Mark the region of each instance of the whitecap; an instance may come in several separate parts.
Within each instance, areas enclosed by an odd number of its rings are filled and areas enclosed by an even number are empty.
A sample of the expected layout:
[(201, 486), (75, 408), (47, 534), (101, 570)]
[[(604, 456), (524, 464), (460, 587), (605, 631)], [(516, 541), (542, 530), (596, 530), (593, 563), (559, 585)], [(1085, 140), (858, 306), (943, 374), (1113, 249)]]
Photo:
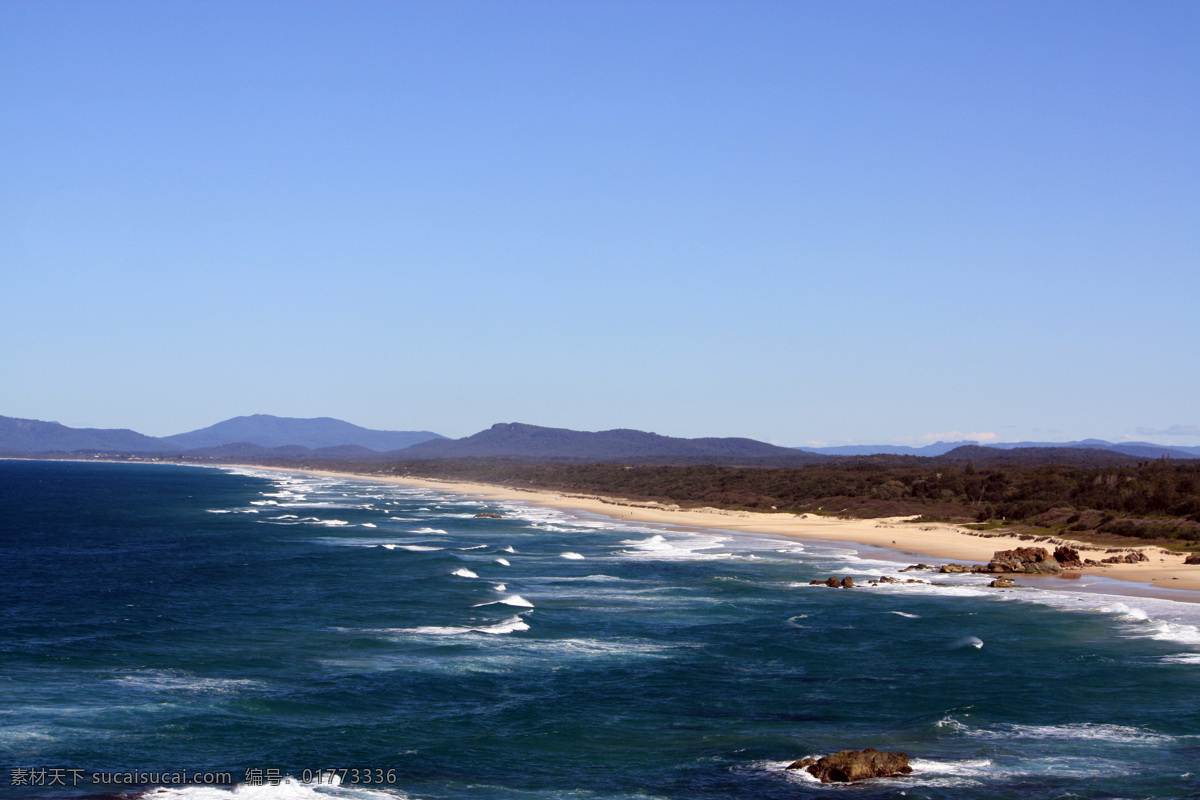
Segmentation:
[(259, 785), (236, 784), (231, 790), (224, 786), (182, 786), (158, 787), (137, 795), (140, 800), (327, 800), (331, 795), (328, 790), (336, 788), (340, 796), (349, 796), (363, 800), (405, 800), (405, 795), (393, 792), (386, 792), (355, 785), (352, 794), (346, 795), (339, 776), (331, 773), (322, 774), (321, 782), (304, 783), (289, 775), (285, 777), (277, 784), (266, 783)]
[(425, 626), (409, 629), (397, 629), (397, 632), (442, 636), (451, 635), (459, 635), (469, 633), (480, 633), (496, 635), (528, 630), (531, 628), (519, 614), (492, 625), (467, 627), (451, 626)]
[(506, 552), (511, 554), (516, 552), (514, 548), (510, 545), (503, 548), (503, 552)]
[(1026, 725), (1002, 723), (990, 728), (973, 728), (948, 717), (938, 723), (938, 727), (947, 727), (971, 738), (995, 740), (1002, 739), (1093, 741), (1121, 744), (1162, 744), (1174, 741), (1176, 737), (1130, 726), (1098, 723), (1082, 723), (1051, 725)]
[(511, 566), (511, 563), (507, 559), (503, 558), (496, 558), (494, 562), (506, 566)]
[(507, 590), (506, 585), (502, 583), (498, 583), (493, 585), (493, 589), (498, 592), (503, 592)]
[(482, 549), (487, 547), (487, 545), (476, 545), (478, 546), (461, 547), (457, 549), (461, 551), (466, 551), (478, 549)]
[(901, 611), (890, 611), (886, 613), (888, 613), (911, 619), (916, 619), (920, 618), (920, 615)]
[(372, 523), (362, 523), (362, 527), (369, 528), (376, 528), (377, 526), (376, 524)]
[(519, 595), (514, 594), (499, 600), (477, 604), (472, 607), (479, 607), (491, 605), (502, 604), (516, 607), (533, 608), (533, 604)]
[(468, 578), (479, 578), (478, 574), (467, 568), (461, 568), (452, 572), (453, 575)]
[(574, 552), (565, 552), (559, 555), (562, 558), (570, 560), (583, 560), (584, 556), (578, 553)]
[(421, 534), (428, 534), (432, 533), (439, 534), (444, 534), (447, 532), (445, 530), (427, 527), (424, 527), (411, 532)]

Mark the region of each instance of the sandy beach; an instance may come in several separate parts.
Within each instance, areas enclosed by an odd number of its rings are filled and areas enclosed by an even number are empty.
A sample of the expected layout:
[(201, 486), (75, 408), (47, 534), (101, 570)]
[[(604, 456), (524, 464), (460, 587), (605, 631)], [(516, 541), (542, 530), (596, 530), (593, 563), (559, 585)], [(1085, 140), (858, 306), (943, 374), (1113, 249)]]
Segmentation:
[[(817, 516), (739, 511), (712, 508), (681, 509), (676, 506), (623, 499), (532, 490), (476, 483), (278, 468), (283, 471), (331, 475), (421, 487), (498, 500), (515, 501), (606, 516), (626, 521), (751, 534), (869, 545), (912, 555), (915, 563), (922, 556), (973, 564), (988, 562), (995, 551), (1040, 545), (1052, 551), (1057, 543), (1069, 543), (1080, 551), (1082, 557), (1100, 561), (1113, 548), (1121, 553), (1141, 549), (1149, 560), (1140, 563), (1086, 567), (1083, 573), (1165, 589), (1182, 590), (1172, 599), (1200, 603), (1200, 580), (1200, 565), (1184, 565), (1185, 556), (1156, 546), (1112, 548), (1059, 538), (1049, 541), (1034, 541), (1014, 535), (983, 533), (950, 524), (912, 523), (903, 518), (857, 520)], [(1136, 587), (1131, 585), (1129, 594), (1139, 593)], [(1168, 596), (1156, 591), (1154, 596)]]

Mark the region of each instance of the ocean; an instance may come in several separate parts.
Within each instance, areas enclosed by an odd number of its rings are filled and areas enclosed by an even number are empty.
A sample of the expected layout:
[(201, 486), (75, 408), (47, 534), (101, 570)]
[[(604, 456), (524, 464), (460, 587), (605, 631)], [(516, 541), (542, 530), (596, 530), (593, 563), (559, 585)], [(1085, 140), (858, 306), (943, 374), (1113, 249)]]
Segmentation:
[[(1092, 577), (1001, 593), (974, 575), (937, 575), (946, 585), (890, 584), (846, 590), (808, 584), (831, 575), (913, 577), (895, 555), (869, 548), (633, 524), (558, 510), (345, 478), (228, 468), (0, 460), (0, 793), (11, 798), (149, 798), (153, 800), (491, 799), (812, 798), (1200, 798), (1200, 604), (1107, 593), (1115, 585)], [(867, 747), (903, 751), (912, 758), (913, 775), (849, 785), (824, 785), (786, 765), (801, 757)]]

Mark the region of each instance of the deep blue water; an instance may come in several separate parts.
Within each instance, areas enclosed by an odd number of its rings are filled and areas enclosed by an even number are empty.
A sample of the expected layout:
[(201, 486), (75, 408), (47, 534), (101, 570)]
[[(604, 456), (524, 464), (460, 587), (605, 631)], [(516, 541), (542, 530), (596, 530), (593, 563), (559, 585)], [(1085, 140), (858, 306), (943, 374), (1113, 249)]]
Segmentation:
[[(806, 585), (814, 577), (895, 575), (903, 565), (861, 548), (650, 527), (351, 479), (154, 465), (0, 461), (0, 790), (8, 797), (150, 796), (194, 800), (229, 797), (230, 788), (119, 786), (92, 781), (128, 771), (229, 773), (239, 798), (695, 798), (1200, 798), (1200, 605), (1080, 592), (1076, 586), (997, 593), (977, 576), (952, 576), (950, 584), (834, 590)], [(914, 760), (914, 775), (851, 786), (824, 786), (782, 767), (797, 757), (868, 746), (906, 751)], [(302, 782), (327, 768), (359, 769), (338, 786)], [(295, 779), (278, 785), (245, 785), (258, 769)], [(43, 769), (66, 786), (28, 786)]]

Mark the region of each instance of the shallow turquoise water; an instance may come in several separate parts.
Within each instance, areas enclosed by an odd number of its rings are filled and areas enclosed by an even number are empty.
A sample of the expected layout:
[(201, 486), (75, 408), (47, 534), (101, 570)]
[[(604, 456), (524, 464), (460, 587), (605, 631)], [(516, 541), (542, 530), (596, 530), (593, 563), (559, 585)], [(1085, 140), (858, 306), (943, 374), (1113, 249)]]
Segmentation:
[[(131, 771), (227, 772), (239, 797), (582, 798), (796, 798), (847, 794), (856, 798), (1200, 798), (1200, 606), (1055, 589), (997, 593), (976, 576), (954, 577), (948, 586), (891, 586), (844, 591), (806, 585), (815, 576), (896, 574), (900, 565), (864, 549), (649, 527), (355, 480), (170, 466), (0, 461), (0, 789), (9, 797), (131, 796), (225, 798), (232, 787), (113, 786), (111, 775)], [(795, 757), (867, 746), (903, 750), (916, 760), (912, 777), (826, 787), (782, 768)], [(19, 786), (44, 769), (59, 770), (65, 786)], [(349, 770), (340, 786), (303, 782), (329, 767)], [(293, 777), (279, 785), (245, 785), (257, 772)]]

